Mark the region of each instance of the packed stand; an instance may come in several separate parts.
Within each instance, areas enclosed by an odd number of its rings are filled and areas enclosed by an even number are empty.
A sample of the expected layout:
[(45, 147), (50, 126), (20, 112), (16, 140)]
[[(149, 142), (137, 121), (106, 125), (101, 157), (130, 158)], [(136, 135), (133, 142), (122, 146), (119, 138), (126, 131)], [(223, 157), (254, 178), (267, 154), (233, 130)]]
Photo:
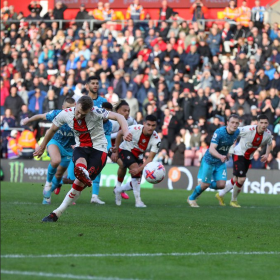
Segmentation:
[[(162, 141), (161, 150), (156, 159), (166, 164), (200, 166), (200, 161), (208, 147), (214, 131), (219, 127), (226, 124), (227, 117), (236, 112), (240, 116), (241, 126), (255, 124), (257, 115), (262, 112), (268, 116), (271, 130), (274, 135), (273, 145), (274, 149), (268, 162), (264, 164), (259, 161), (264, 151), (255, 152), (252, 168), (280, 169), (280, 103), (279, 99), (280, 85), (280, 32), (278, 23), (269, 24), (263, 22), (265, 9), (256, 0), (256, 6), (251, 10), (243, 0), (241, 7), (235, 7), (235, 1), (231, 1), (223, 13), (225, 20), (223, 24), (212, 23), (210, 30), (205, 30), (201, 21), (207, 11), (201, 1), (196, 1), (192, 7), (193, 18), (191, 24), (181, 18), (163, 0), (159, 15), (159, 24), (152, 20), (137, 0), (129, 6), (125, 16), (127, 23), (121, 31), (113, 22), (117, 13), (110, 9), (110, 3), (98, 3), (97, 9), (89, 10), (82, 4), (74, 22), (63, 25), (63, 30), (59, 29), (59, 23), (55, 20), (63, 19), (66, 6), (59, 2), (41, 18), (41, 6), (35, 1), (29, 5), (30, 15), (17, 14), (6, 0), (1, 11), (2, 24), (0, 41), (1, 45), (1, 108), (2, 138), (2, 156), (7, 158), (9, 139), (19, 137), (6, 128), (19, 128), (38, 133), (33, 137), (40, 138), (40, 130), (38, 124), (28, 127), (21, 127), (21, 120), (27, 116), (61, 108), (65, 97), (72, 96), (76, 99), (88, 93), (85, 87), (87, 77), (94, 74), (100, 77), (100, 85), (99, 94), (113, 104), (124, 98), (129, 103), (131, 110), (131, 116), (141, 123), (146, 114), (154, 114), (158, 120), (158, 131)], [(100, 20), (93, 31), (89, 27), (88, 19), (96, 19)], [(12, 23), (7, 19), (18, 19), (19, 23)], [(137, 21), (144, 18), (148, 21)], [(46, 18), (53, 22), (45, 22)], [(228, 162), (228, 166), (232, 166), (232, 162)]]

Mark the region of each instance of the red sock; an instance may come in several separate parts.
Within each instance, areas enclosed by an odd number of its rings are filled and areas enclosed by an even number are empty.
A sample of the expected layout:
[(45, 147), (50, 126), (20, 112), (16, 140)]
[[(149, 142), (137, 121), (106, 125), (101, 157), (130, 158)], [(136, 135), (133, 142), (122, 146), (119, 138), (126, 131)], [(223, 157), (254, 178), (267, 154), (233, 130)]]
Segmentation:
[(76, 164), (76, 167), (81, 167), (86, 169), (87, 171), (87, 166), (81, 163)]
[(73, 182), (72, 188), (78, 191), (81, 191), (85, 188), (83, 187), (82, 187), (74, 183)]
[(124, 179), (124, 178), (118, 176), (118, 182), (121, 182), (122, 183)]
[(231, 184), (234, 185), (234, 181), (232, 177), (231, 180)]
[(242, 185), (237, 182), (236, 181), (236, 185), (238, 188), (242, 188)]

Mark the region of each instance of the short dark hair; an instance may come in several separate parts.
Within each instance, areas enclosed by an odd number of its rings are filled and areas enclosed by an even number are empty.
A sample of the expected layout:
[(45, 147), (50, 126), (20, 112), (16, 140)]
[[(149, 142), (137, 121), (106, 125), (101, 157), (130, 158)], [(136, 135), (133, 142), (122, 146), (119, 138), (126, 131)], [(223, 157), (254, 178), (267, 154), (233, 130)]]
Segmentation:
[(145, 119), (145, 121), (152, 121), (157, 122), (157, 118), (153, 115), (147, 115)]
[(239, 115), (235, 114), (231, 114), (228, 119), (229, 122), (231, 118), (235, 118), (239, 119)]
[(120, 100), (116, 105), (114, 108), (115, 113), (116, 112), (123, 106), (129, 106), (129, 104), (124, 100)]
[(93, 106), (93, 100), (88, 96), (83, 96), (78, 100), (77, 104), (81, 104), (81, 108), (83, 111), (87, 111), (87, 110), (92, 108)]
[(99, 81), (98, 77), (93, 75), (91, 77), (90, 75), (87, 79), (87, 83), (90, 83), (91, 80), (98, 80)]
[(75, 99), (71, 97), (66, 97), (63, 103), (74, 104), (75, 103)]
[(257, 116), (257, 120), (260, 121), (260, 120), (264, 120), (264, 119), (269, 121), (268, 117), (264, 114), (261, 114)]
[(112, 104), (108, 102), (104, 102), (103, 104), (102, 102), (102, 108), (107, 109), (112, 111), (113, 109), (113, 108)]

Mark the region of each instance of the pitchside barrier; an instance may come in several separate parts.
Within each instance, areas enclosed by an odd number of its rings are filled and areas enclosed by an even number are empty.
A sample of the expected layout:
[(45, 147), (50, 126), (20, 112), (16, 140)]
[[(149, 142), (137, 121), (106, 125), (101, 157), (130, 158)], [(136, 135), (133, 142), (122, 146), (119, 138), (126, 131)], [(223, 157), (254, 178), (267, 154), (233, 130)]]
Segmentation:
[[(29, 160), (1, 160), (1, 164), (4, 174), (4, 181), (13, 182), (45, 183), (47, 172), (49, 162)], [(185, 167), (165, 166), (166, 172), (165, 178), (161, 183), (154, 185), (148, 183), (142, 178), (141, 188), (157, 188), (173, 190), (174, 189), (183, 189), (190, 190), (194, 189), (197, 184), (197, 176), (199, 168), (197, 167)], [(246, 193), (275, 194), (280, 194), (280, 170), (274, 170), (250, 169), (248, 172), (248, 177), (243, 186), (243, 192)], [(118, 167), (117, 164), (108, 163), (102, 171), (101, 180), (100, 185), (104, 187), (111, 187), (115, 186), (117, 179), (117, 171)], [(232, 178), (232, 169), (228, 169), (228, 178)], [(130, 176), (128, 173), (124, 179), (124, 183), (130, 180)]]

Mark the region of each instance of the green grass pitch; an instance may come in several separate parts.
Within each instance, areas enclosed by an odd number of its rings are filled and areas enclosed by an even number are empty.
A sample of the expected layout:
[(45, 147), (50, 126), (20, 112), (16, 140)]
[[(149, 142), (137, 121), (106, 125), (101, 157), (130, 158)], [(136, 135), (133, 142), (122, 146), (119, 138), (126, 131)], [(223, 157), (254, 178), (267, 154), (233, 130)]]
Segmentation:
[[(142, 189), (142, 198), (148, 208), (134, 208), (133, 192), (129, 193), (131, 198), (120, 207), (115, 206), (112, 188), (100, 188), (100, 197), (107, 203), (103, 205), (90, 205), (91, 189), (87, 189), (83, 192), (76, 205), (69, 207), (56, 223), (41, 223), (41, 219), (59, 206), (70, 186), (63, 186), (60, 195), (52, 195), (52, 205), (42, 205), (42, 185), (36, 184), (1, 182), (1, 279), (31, 279), (126, 279), (231, 279), (244, 279), (265, 280), (280, 279), (280, 211), (279, 196), (248, 194), (240, 194), (239, 201), (243, 208), (237, 209), (229, 206), (223, 207), (219, 206), (213, 192), (205, 192), (198, 201), (200, 208), (190, 208), (186, 202), (189, 192), (181, 190)], [(229, 204), (229, 193), (225, 200)]]

